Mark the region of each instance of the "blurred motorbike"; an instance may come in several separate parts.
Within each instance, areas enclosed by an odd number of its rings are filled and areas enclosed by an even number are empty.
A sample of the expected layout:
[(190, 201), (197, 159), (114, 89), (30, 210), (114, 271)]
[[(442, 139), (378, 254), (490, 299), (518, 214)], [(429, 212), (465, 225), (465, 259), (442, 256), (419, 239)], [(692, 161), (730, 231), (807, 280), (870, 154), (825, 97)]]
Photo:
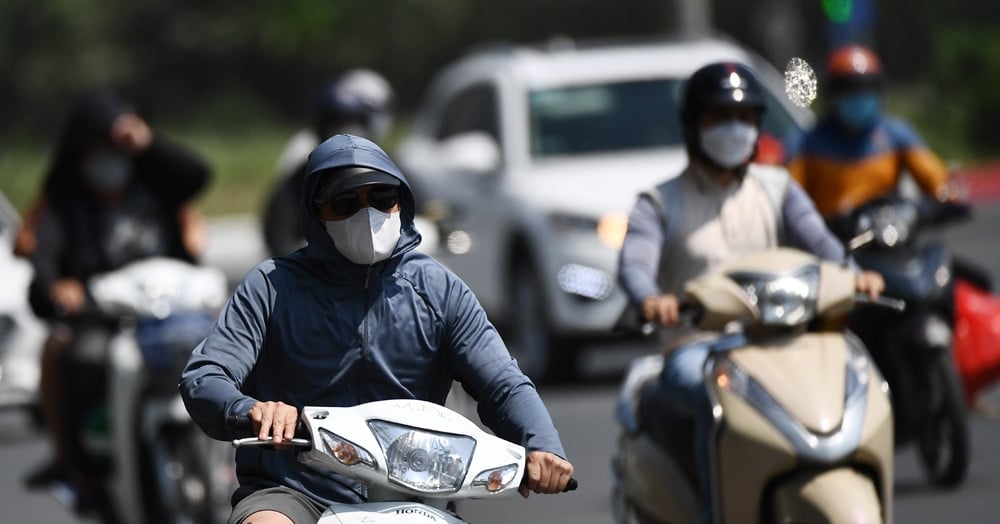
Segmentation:
[[(322, 471), (332, 471), (364, 483), (367, 487), (367, 502), (358, 504), (332, 504), (320, 517), (318, 524), (432, 522), (454, 524), (466, 523), (455, 513), (454, 505), (458, 500), (503, 498), (515, 495), (525, 473), (526, 449), (485, 432), (470, 420), (446, 407), (420, 400), (397, 399), (372, 402), (351, 407), (304, 407), (296, 434), (290, 445), (299, 447), (298, 460), (307, 466)], [(251, 423), (246, 417), (234, 417), (229, 420), (240, 435), (253, 435)], [(270, 440), (262, 441), (253, 436), (232, 441), (234, 446), (270, 446)], [(575, 489), (576, 481), (572, 479), (567, 489)]]
[[(856, 295), (853, 271), (796, 250), (780, 249), (741, 258), (719, 273), (689, 281), (682, 313), (683, 322), (704, 332), (717, 333), (704, 367), (705, 381), (715, 418), (709, 445), (710, 496), (715, 522), (892, 522), (893, 424), (887, 386), (863, 344), (846, 330), (812, 331), (815, 321), (845, 315), (859, 302), (870, 302), (868, 295)], [(642, 393), (644, 384), (658, 377), (665, 361), (660, 354), (634, 360), (621, 387), (618, 405), (619, 438), (613, 464), (613, 513), (617, 523), (701, 523), (699, 486), (693, 455), (693, 421), (680, 416), (650, 417), (640, 403), (659, 401)], [(897, 301), (881, 297), (879, 305), (902, 307)], [(648, 335), (655, 328), (643, 326)]]
[[(84, 482), (57, 486), (53, 493), (79, 512), (92, 513), (104, 523), (203, 523), (224, 522), (229, 510), (228, 498), (235, 486), (232, 451), (205, 436), (190, 418), (176, 390), (181, 371), (194, 347), (206, 336), (227, 294), (226, 279), (220, 270), (166, 258), (150, 258), (92, 278), (87, 285), (92, 304), (85, 313), (106, 320), (115, 326), (110, 337), (104, 396), (83, 413), (80, 431), (88, 468)], [(87, 504), (77, 504), (85, 496)]]
[(0, 271), (4, 284), (0, 293), (0, 408), (25, 409), (35, 424), (42, 423), (37, 401), (40, 372), (40, 354), (47, 330), (45, 324), (34, 315), (28, 302), (28, 289), (34, 273), (29, 262), (13, 255), (13, 243), (20, 221), (17, 212), (0, 192)]
[(885, 310), (851, 315), (848, 326), (871, 348), (873, 357), (889, 383), (892, 395), (897, 446), (916, 442), (922, 466), (929, 481), (939, 487), (955, 487), (965, 479), (970, 459), (970, 437), (963, 386), (952, 354), (953, 330), (955, 324), (954, 285), (957, 277), (980, 283), (972, 267), (958, 265), (942, 241), (920, 242), (919, 233), (925, 227), (947, 223), (969, 216), (968, 206), (893, 195), (865, 204), (846, 217), (831, 222), (831, 228), (850, 248), (860, 267), (881, 272), (886, 282), (886, 294), (906, 300), (908, 307), (902, 312)]

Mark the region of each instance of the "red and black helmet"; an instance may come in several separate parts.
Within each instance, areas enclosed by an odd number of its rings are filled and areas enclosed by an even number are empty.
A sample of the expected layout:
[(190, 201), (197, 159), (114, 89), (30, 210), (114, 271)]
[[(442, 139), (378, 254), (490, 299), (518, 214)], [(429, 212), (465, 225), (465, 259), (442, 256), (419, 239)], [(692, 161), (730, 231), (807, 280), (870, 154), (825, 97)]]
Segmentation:
[(836, 49), (829, 55), (826, 68), (828, 88), (833, 92), (842, 92), (856, 90), (871, 90), (880, 88), (882, 81), (882, 68), (880, 60), (874, 52), (868, 48), (860, 45), (852, 44)]

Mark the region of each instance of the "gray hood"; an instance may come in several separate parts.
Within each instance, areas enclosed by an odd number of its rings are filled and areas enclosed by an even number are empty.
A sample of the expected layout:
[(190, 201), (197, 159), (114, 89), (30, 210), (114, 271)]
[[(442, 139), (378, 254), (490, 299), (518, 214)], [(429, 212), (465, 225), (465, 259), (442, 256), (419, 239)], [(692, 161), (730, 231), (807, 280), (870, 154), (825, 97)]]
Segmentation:
[(308, 242), (306, 253), (314, 257), (351, 263), (337, 251), (327, 234), (325, 228), (312, 203), (312, 195), (325, 172), (334, 169), (346, 167), (365, 167), (384, 172), (400, 180), (401, 196), (400, 200), (402, 229), (400, 240), (391, 258), (413, 249), (420, 243), (421, 238), (414, 226), (415, 203), (410, 186), (406, 178), (395, 164), (381, 148), (369, 140), (353, 135), (337, 134), (323, 142), (309, 155), (300, 203), (302, 211), (305, 237)]

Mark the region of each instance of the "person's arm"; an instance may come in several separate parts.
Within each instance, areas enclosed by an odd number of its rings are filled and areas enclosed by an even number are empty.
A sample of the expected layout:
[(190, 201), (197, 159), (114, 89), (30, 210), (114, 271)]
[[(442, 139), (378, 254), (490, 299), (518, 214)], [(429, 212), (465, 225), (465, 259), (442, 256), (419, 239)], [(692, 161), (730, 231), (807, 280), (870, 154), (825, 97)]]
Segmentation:
[(32, 255), (38, 244), (37, 230), (39, 221), (46, 209), (48, 201), (43, 190), (34, 200), (23, 217), (16, 233), (13, 249), (13, 255), (28, 258)]
[(782, 218), (788, 245), (808, 251), (822, 258), (839, 263), (851, 262), (843, 245), (829, 229), (816, 209), (813, 202), (797, 182), (790, 180), (785, 194), (782, 209)]
[(940, 201), (949, 200), (956, 195), (951, 194), (949, 182), (950, 176), (948, 169), (938, 156), (927, 147), (920, 136), (913, 128), (901, 121), (895, 119), (891, 124), (894, 130), (902, 169), (909, 173), (923, 192)]
[(529, 451), (539, 450), (546, 451), (565, 457), (565, 452), (550, 416), (531, 380), (520, 371), (501, 338), (470, 289), (454, 275), (449, 275), (444, 293), (445, 307), (443, 314), (446, 325), (446, 340), (454, 376), (478, 402), (478, 412), (483, 423), (502, 438), (522, 445)]
[(51, 288), (61, 277), (61, 259), (65, 246), (65, 235), (60, 217), (53, 206), (47, 206), (36, 216), (33, 233), (37, 240), (30, 254), (29, 259), (34, 270), (33, 279), (29, 288), (29, 302), (35, 314), (43, 318), (54, 318), (57, 314), (57, 308), (50, 292)]
[(190, 255), (191, 259), (196, 261), (200, 259), (203, 254), (207, 241), (207, 227), (204, 217), (197, 208), (192, 204), (188, 203), (180, 206), (177, 212), (177, 219), (180, 231), (181, 242), (186, 252)]
[(205, 160), (198, 154), (186, 147), (163, 138), (155, 137), (148, 146), (135, 157), (136, 175), (166, 202), (178, 204), (190, 201), (203, 191), (211, 181), (211, 169)]
[(629, 216), (626, 235), (619, 255), (618, 280), (632, 304), (641, 304), (645, 298), (662, 294), (656, 282), (664, 238), (661, 214), (656, 203), (650, 198), (644, 196), (639, 198)]
[(229, 415), (245, 416), (258, 401), (240, 391), (242, 386), (254, 367), (265, 339), (267, 322), (272, 308), (270, 297), (273, 293), (260, 265), (246, 276), (222, 310), (218, 321), (204, 341), (195, 348), (182, 374), (178, 387), (187, 410), (198, 425), (212, 438), (225, 440), (236, 437), (227, 423)]
[(480, 305), (467, 286), (455, 277), (450, 279), (446, 295), (447, 344), (451, 347), (452, 363), (456, 377), (478, 402), (478, 413), (483, 423), (502, 439), (521, 444), (527, 450), (525, 480), (519, 491), (526, 498), (530, 492), (543, 493), (556, 493), (564, 490), (573, 475), (573, 467), (568, 461), (557, 431), (533, 383), (520, 370)]

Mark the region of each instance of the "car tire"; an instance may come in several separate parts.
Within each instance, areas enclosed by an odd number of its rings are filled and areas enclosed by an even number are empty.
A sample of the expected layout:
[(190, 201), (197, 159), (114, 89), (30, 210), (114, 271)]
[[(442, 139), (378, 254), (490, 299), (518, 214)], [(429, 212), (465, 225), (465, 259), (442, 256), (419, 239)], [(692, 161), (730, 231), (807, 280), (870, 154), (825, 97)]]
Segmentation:
[(514, 263), (510, 275), (510, 301), (502, 334), (511, 356), (515, 358), (521, 370), (534, 381), (541, 381), (548, 372), (548, 365), (551, 359), (549, 354), (551, 345), (547, 324), (548, 317), (540, 282), (530, 264), (522, 261)]
[(553, 383), (570, 381), (578, 375), (579, 353), (569, 344), (553, 336), (550, 329), (550, 317), (542, 283), (527, 256), (518, 256), (513, 264), (509, 279), (510, 301), (506, 319), (501, 328), (501, 334), (512, 356), (516, 359), (521, 370), (536, 383)]

